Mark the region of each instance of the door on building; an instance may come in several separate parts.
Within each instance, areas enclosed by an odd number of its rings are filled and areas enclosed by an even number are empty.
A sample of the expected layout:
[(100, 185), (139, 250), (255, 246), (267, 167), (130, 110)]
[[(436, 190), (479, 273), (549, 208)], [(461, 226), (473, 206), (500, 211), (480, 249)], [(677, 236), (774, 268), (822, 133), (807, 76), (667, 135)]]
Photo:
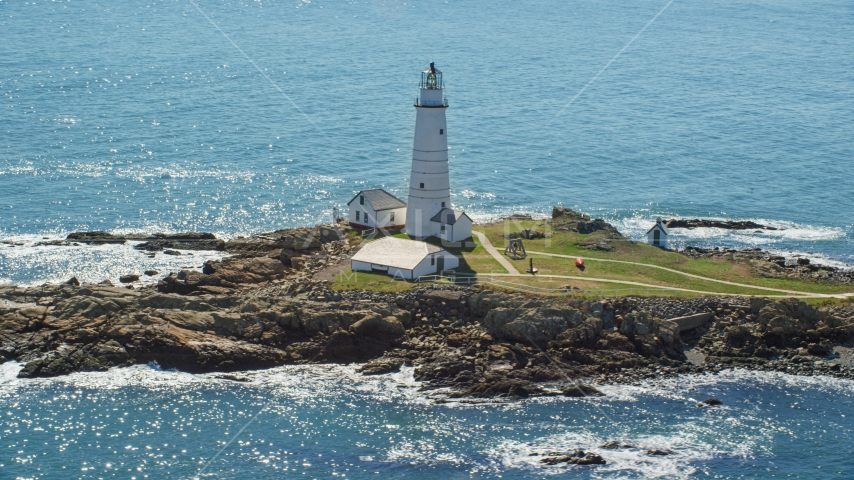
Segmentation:
[(656, 246), (660, 246), (660, 231), (656, 229), (653, 233), (654, 236), (653, 241), (653, 245)]
[(440, 254), (437, 258), (437, 272), (440, 273), (444, 270), (444, 256)]

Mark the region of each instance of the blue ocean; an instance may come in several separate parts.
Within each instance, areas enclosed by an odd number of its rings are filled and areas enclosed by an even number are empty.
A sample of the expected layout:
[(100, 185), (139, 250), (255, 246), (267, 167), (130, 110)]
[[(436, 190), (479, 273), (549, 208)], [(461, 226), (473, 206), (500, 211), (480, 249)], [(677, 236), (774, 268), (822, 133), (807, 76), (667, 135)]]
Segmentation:
[(359, 189), (381, 187), (406, 199), (419, 74), (432, 60), (443, 71), (447, 89), (452, 201), (480, 222), (512, 213), (548, 215), (553, 205), (564, 205), (613, 222), (623, 233), (639, 240), (657, 217), (749, 219), (781, 230), (729, 232), (715, 229), (677, 230), (675, 244), (759, 247), (789, 255), (804, 254), (836, 266), (854, 266), (854, 94), (854, 3), (847, 1), (537, 1), (525, 2), (325, 1), (0, 1), (0, 92), (0, 240), (22, 244), (19, 248), (0, 243), (0, 282), (19, 284), (66, 280), (72, 271), (84, 281), (118, 277), (127, 265), (164, 269), (191, 265), (156, 265), (134, 251), (30, 247), (76, 230), (138, 231), (210, 231), (228, 237), (328, 221)]
[[(851, 1), (527, 1), (140, 0), (0, 0), (0, 284), (35, 284), (68, 280), (97, 281), (144, 269), (197, 268), (215, 252), (153, 260), (128, 246), (70, 247), (36, 245), (78, 230), (129, 232), (211, 231), (224, 238), (327, 221), (360, 189), (380, 187), (406, 198), (419, 74), (432, 60), (443, 71), (447, 90), (452, 202), (480, 222), (516, 213), (546, 216), (558, 204), (608, 220), (633, 239), (641, 239), (656, 217), (752, 220), (779, 229), (735, 232), (707, 228), (676, 232), (675, 245), (757, 247), (789, 255), (806, 255), (835, 266), (854, 266), (854, 6)], [(602, 400), (541, 400), (511, 404), (443, 405), (432, 403), (405, 374), (366, 380), (345, 367), (261, 371), (249, 385), (142, 367), (49, 380), (14, 380), (17, 364), (6, 364), (0, 392), (0, 475), (4, 478), (437, 478), (540, 478), (562, 473), (576, 478), (849, 478), (854, 476), (851, 445), (854, 389), (849, 381), (733, 373), (611, 388)], [(601, 468), (547, 469), (527, 455), (533, 451), (597, 447), (608, 440), (625, 440), (637, 448), (603, 454), (610, 464)], [(722, 410), (696, 409), (695, 402), (713, 395), (725, 400)], [(669, 447), (677, 455), (651, 458), (643, 451)]]
[[(4, 478), (156, 479), (323, 478), (477, 479), (758, 478), (848, 479), (854, 471), (854, 423), (854, 392), (850, 381), (734, 371), (602, 388), (607, 397), (580, 399), (551, 398), (504, 403), (437, 403), (419, 391), (410, 367), (391, 375), (367, 378), (344, 366), (295, 366), (248, 373), (251, 381), (244, 383), (159, 369), (153, 365), (35, 380), (13, 378), (19, 367), (14, 362), (2, 365), (0, 391), (0, 472)], [(580, 449), (599, 453), (608, 463), (598, 466), (546, 466), (535, 453)], [(699, 408), (696, 403), (710, 397), (720, 398), (725, 404), (718, 408)], [(631, 446), (613, 451), (601, 447), (611, 440)], [(673, 452), (662, 456), (646, 454), (652, 449)]]

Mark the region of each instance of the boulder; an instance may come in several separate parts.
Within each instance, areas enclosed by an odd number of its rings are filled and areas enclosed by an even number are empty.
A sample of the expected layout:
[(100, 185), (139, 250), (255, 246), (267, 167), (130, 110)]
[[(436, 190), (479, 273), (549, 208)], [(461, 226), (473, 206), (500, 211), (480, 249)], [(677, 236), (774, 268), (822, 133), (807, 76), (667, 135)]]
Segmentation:
[(397, 342), (406, 334), (402, 323), (394, 317), (387, 317), (383, 318), (378, 315), (373, 315), (366, 317), (351, 325), (349, 329), (352, 334), (358, 337), (365, 338), (369, 338), (387, 342)]
[(400, 358), (391, 358), (383, 357), (369, 362), (358, 368), (356, 370), (364, 375), (377, 375), (398, 372), (405, 363), (405, 360)]
[(140, 276), (136, 274), (131, 274), (127, 275), (124, 275), (120, 276), (119, 281), (122, 283), (132, 283), (138, 281), (140, 278)]
[(566, 388), (561, 392), (563, 396), (568, 397), (574, 397), (578, 398), (589, 397), (596, 397), (605, 396), (605, 394), (599, 390), (593, 387), (586, 385), (581, 384), (577, 384)]
[(224, 281), (233, 284), (252, 284), (271, 281), (282, 277), (285, 273), (285, 268), (280, 260), (266, 257), (241, 258), (235, 257), (231, 257), (218, 261), (207, 261), (203, 268), (203, 273), (215, 276)]

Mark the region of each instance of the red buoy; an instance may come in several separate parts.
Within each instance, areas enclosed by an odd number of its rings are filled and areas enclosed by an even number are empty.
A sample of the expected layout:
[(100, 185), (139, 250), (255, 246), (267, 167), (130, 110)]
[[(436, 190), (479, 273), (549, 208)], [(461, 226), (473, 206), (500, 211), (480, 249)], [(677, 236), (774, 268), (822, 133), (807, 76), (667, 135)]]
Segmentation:
[(575, 263), (576, 267), (583, 270), (584, 268), (584, 262), (582, 258), (580, 257), (578, 257)]

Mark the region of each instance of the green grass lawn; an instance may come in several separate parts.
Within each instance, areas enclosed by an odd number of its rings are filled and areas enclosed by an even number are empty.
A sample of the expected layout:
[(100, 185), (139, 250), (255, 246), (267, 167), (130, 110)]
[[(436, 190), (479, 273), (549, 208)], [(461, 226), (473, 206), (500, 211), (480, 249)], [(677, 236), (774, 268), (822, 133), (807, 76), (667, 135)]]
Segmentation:
[[(616, 240), (609, 242), (615, 251), (599, 251), (586, 248), (584, 244), (594, 244), (607, 235), (602, 231), (586, 235), (573, 232), (554, 231), (549, 239), (522, 240), (527, 250), (575, 256), (589, 259), (596, 258), (646, 263), (706, 277), (756, 286), (758, 289), (738, 287), (696, 279), (654, 268), (615, 263), (590, 261), (586, 262), (586, 271), (582, 274), (574, 267), (574, 260), (540, 256), (534, 260), (543, 273), (610, 278), (723, 293), (740, 293), (757, 295), (776, 294), (770, 291), (763, 291), (762, 287), (827, 294), (852, 292), (851, 286), (825, 284), (810, 280), (765, 278), (754, 274), (749, 263), (723, 259), (694, 259), (678, 253), (627, 240)], [(476, 229), (486, 234), (492, 244), (501, 251), (506, 244), (505, 235), (525, 228), (537, 231), (546, 231), (545, 220), (501, 222), (476, 226)], [(527, 260), (513, 261), (520, 266)]]

